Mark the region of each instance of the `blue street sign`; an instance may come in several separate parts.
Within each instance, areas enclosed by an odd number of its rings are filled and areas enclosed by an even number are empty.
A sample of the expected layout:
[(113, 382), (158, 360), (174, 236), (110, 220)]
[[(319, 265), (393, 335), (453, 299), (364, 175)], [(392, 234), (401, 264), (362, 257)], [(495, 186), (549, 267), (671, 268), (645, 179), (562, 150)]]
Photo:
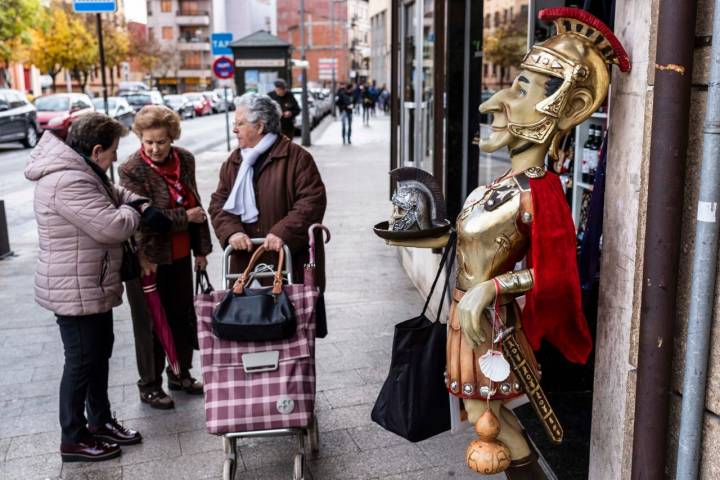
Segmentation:
[(117, 4), (115, 0), (73, 0), (73, 11), (79, 13), (98, 13), (115, 12), (117, 9)]
[(232, 55), (232, 51), (229, 45), (232, 41), (233, 37), (232, 33), (226, 32), (221, 33), (212, 33), (211, 36), (212, 51), (212, 55)]

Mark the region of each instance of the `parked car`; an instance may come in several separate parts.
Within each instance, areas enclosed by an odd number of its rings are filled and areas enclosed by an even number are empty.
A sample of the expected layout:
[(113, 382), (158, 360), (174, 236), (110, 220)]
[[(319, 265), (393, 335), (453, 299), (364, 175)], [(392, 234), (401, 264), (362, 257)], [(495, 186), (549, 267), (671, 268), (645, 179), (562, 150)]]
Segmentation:
[(62, 93), (42, 96), (35, 99), (35, 107), (37, 111), (38, 122), (41, 130), (48, 130), (52, 131), (61, 138), (65, 139), (70, 126), (74, 120), (80, 116), (96, 111), (92, 101), (88, 95), (79, 93)]
[[(299, 114), (294, 118), (294, 125), (297, 132), (301, 131), (302, 127), (302, 98), (301, 89), (296, 89), (292, 89), (292, 92), (301, 110)], [(308, 94), (308, 111), (310, 124), (310, 128), (312, 128), (317, 124), (318, 120), (318, 116), (316, 108), (314, 99), (312, 95)], [(300, 92), (295, 91), (300, 90)]]
[(152, 91), (140, 91), (128, 93), (122, 95), (136, 112), (146, 105), (165, 105), (162, 96), (159, 91), (154, 90)]
[[(311, 128), (318, 124), (322, 118), (322, 114), (318, 108), (317, 101), (315, 97), (309, 89), (308, 91), (308, 96), (309, 116), (311, 124)], [(291, 91), (295, 97), (297, 102), (302, 110), (302, 88), (296, 87), (291, 90)], [(302, 111), (295, 119), (296, 128), (300, 128), (297, 126), (302, 124), (297, 121), (302, 114)]]
[[(234, 101), (235, 95), (232, 88), (227, 88), (227, 103), (230, 111), (235, 111), (235, 106)], [(217, 88), (212, 91), (224, 102), (225, 100), (225, 88)]]
[(117, 95), (126, 95), (132, 93), (146, 91), (151, 91), (145, 83), (137, 81), (121, 81), (118, 85)]
[(194, 118), (196, 115), (195, 109), (192, 101), (187, 96), (180, 94), (172, 94), (170, 95), (165, 95), (164, 100), (166, 105), (177, 113), (183, 119), (190, 118)]
[(214, 113), (225, 112), (226, 106), (223, 99), (217, 95), (216, 95), (214, 91), (205, 91), (200, 93), (209, 101), (211, 105), (212, 111)]
[(18, 91), (9, 89), (0, 89), (0, 142), (10, 142), (19, 141), (27, 148), (32, 148), (37, 144), (38, 138), (38, 126), (36, 109), (27, 99), (24, 94)]
[(196, 92), (193, 92), (184, 94), (193, 104), (197, 116), (209, 115), (213, 112), (211, 103), (202, 93)]
[(314, 97), (321, 119), (322, 118), (331, 113), (333, 101), (329, 93), (329, 90), (320, 88), (314, 88), (309, 91)]
[[(126, 128), (131, 129), (135, 116), (135, 111), (124, 97), (108, 97), (108, 114), (113, 118), (123, 124)], [(95, 107), (96, 111), (104, 113), (105, 112), (103, 98), (101, 97), (97, 97), (92, 100)]]

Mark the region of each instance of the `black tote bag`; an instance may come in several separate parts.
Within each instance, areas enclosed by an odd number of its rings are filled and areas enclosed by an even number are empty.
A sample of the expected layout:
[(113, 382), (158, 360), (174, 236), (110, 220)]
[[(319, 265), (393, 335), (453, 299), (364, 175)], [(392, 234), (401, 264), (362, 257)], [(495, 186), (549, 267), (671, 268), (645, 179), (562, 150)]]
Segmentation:
[(372, 420), (387, 430), (413, 442), (421, 441), (450, 429), (449, 395), (444, 382), (446, 351), (447, 326), (439, 321), (448, 285), (448, 278), (445, 282), (435, 323), (426, 318), (427, 308), (448, 257), (454, 252), (456, 235), (453, 231), (444, 253), (436, 276), (420, 316), (398, 323), (395, 328), (390, 369), (388, 376), (382, 387), (371, 414)]

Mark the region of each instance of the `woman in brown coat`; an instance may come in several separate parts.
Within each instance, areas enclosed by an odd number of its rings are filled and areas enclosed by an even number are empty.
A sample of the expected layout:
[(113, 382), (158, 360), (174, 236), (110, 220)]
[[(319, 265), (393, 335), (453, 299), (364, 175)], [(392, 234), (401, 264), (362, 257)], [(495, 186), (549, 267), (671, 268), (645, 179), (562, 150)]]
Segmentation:
[[(203, 384), (190, 376), (193, 351), (193, 337), (195, 333), (192, 328), (193, 296), (193, 267), (191, 261), (191, 250), (195, 257), (195, 270), (205, 269), (207, 265), (206, 257), (212, 249), (207, 218), (203, 210), (195, 179), (195, 161), (191, 152), (171, 145), (180, 135), (180, 119), (175, 112), (163, 106), (145, 106), (136, 116), (133, 129), (141, 141), (141, 147), (119, 168), (121, 183), (127, 189), (151, 200), (173, 222), (169, 233), (156, 233), (146, 228), (142, 223), (137, 237), (140, 262), (144, 274), (156, 272), (157, 286), (175, 344), (181, 371), (179, 378), (167, 369), (168, 387), (172, 390), (182, 390), (192, 394), (202, 394)], [(141, 401), (157, 408), (171, 408), (175, 405), (162, 389), (162, 370), (164, 366), (164, 354), (159, 342), (151, 331), (152, 327), (147, 314), (139, 285), (128, 283), (128, 295), (132, 308), (138, 369), (141, 377), (138, 383)]]
[[(231, 260), (231, 271), (238, 272), (247, 265), (252, 247), (251, 238), (265, 237), (265, 248), (278, 252), (286, 243), (293, 254), (295, 278), (301, 278), (303, 266), (308, 261), (308, 227), (322, 220), (327, 204), (325, 188), (313, 158), (308, 152), (280, 133), (281, 107), (266, 95), (247, 93), (238, 99), (233, 132), (237, 136), (239, 146), (222, 165), (217, 189), (212, 195), (209, 210), (215, 232), (222, 246), (232, 245), (237, 252)], [(276, 255), (272, 254), (261, 260), (269, 264), (276, 263)]]

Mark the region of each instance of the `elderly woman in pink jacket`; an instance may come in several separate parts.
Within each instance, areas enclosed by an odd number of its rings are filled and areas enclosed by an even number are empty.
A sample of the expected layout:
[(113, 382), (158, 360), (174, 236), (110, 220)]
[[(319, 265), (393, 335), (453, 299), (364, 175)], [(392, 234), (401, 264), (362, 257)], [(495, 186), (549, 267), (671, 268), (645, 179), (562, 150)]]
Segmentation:
[(119, 139), (128, 132), (120, 123), (102, 114), (92, 113), (75, 121), (65, 142), (47, 131), (30, 156), (25, 172), (26, 178), (36, 182), (34, 204), (39, 236), (39, 255), (35, 280), (35, 298), (38, 303), (56, 315), (64, 348), (65, 362), (60, 388), (61, 457), (63, 461), (98, 461), (116, 457), (121, 453), (119, 446), (140, 443), (141, 434), (120, 425), (112, 415), (108, 395), (108, 366), (114, 341), (112, 308), (122, 303), (123, 289), (120, 276), (122, 245), (133, 234), (142, 219), (150, 218), (154, 209), (147, 200), (111, 183), (105, 173), (116, 159)]

